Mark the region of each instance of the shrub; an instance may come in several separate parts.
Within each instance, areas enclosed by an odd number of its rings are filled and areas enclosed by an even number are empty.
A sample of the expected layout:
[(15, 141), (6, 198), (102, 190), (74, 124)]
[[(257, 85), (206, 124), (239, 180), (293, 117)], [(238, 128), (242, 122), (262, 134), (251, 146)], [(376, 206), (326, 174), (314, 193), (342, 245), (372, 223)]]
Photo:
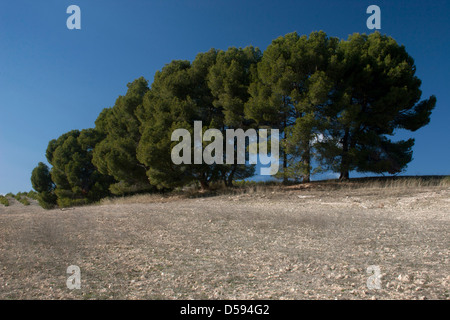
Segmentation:
[(5, 206), (9, 206), (9, 200), (4, 196), (0, 196), (0, 203), (4, 205)]
[(442, 186), (450, 186), (450, 176), (445, 176), (447, 177), (442, 178), (441, 183)]
[(22, 203), (22, 204), (26, 206), (30, 205), (30, 204), (29, 200), (25, 197), (23, 197), (18, 200), (18, 201)]
[(36, 200), (38, 200), (38, 193), (35, 191), (32, 190), (28, 192), (26, 196), (29, 198)]
[(58, 198), (57, 203), (59, 207), (63, 208), (67, 207), (80, 206), (85, 205), (90, 203), (88, 199), (84, 198), (79, 199), (63, 198)]
[(56, 205), (56, 195), (52, 192), (40, 192), (37, 197), (38, 202), (41, 207), (45, 209), (53, 209)]
[(156, 188), (153, 186), (146, 184), (131, 184), (127, 183), (124, 181), (120, 181), (120, 182), (113, 184), (112, 183), (109, 187), (110, 192), (115, 195), (120, 196), (132, 195), (139, 194), (154, 192)]

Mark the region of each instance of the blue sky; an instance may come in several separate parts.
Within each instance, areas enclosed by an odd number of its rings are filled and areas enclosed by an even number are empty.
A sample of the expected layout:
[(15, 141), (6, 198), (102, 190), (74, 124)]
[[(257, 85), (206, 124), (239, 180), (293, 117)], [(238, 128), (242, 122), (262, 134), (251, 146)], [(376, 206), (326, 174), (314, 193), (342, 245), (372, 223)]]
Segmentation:
[[(422, 81), (423, 99), (435, 93), (438, 101), (429, 125), (414, 133), (399, 132), (398, 138), (415, 137), (414, 158), (405, 173), (411, 175), (449, 174), (450, 155), (448, 125), (450, 118), (449, 98), (450, 44), (448, 33), (450, 29), (450, 1), (304, 1), (188, 0), (182, 1), (118, 0), (17, 0), (0, 2), (0, 193), (27, 191), (31, 189), (30, 177), (32, 169), (41, 161), (45, 161), (45, 151), (49, 141), (70, 130), (93, 127), (96, 117), (103, 108), (112, 106), (117, 96), (126, 92), (126, 84), (141, 76), (147, 78), (151, 83), (155, 72), (174, 59), (194, 59), (195, 55), (213, 48), (226, 49), (231, 46), (242, 47), (252, 45), (264, 50), (275, 37), (294, 31), (304, 35), (321, 29), (331, 36), (346, 38), (353, 32), (368, 33), (374, 32), (366, 28), (366, 8), (373, 3), (381, 7), (381, 33), (389, 35), (405, 46), (408, 52), (415, 60), (418, 76)], [(81, 8), (81, 30), (67, 30), (67, 7), (73, 3)]]

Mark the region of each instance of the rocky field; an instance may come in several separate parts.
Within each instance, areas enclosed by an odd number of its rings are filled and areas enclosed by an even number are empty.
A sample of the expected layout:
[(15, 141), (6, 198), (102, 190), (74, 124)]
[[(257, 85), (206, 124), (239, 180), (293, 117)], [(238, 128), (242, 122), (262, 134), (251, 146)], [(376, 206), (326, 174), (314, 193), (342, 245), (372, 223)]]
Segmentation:
[[(33, 201), (29, 207), (11, 199), (9, 207), (0, 206), (0, 299), (449, 299), (450, 279), (449, 269), (450, 249), (450, 188), (446, 186), (399, 188), (310, 188), (302, 186), (192, 198), (180, 197), (143, 196), (107, 201), (91, 206), (45, 211)], [(81, 272), (81, 289), (67, 288), (67, 267), (77, 265)]]

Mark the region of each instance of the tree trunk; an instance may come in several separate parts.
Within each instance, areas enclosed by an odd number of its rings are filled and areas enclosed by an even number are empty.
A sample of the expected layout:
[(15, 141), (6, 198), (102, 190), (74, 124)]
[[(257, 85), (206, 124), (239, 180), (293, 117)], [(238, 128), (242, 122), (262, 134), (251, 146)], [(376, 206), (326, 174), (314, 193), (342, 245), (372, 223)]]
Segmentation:
[(201, 190), (204, 191), (209, 190), (209, 186), (208, 181), (207, 181), (204, 179), (200, 179), (199, 181), (201, 186)]
[(340, 176), (339, 179), (340, 181), (344, 181), (349, 179), (349, 171), (341, 170)]
[(303, 163), (306, 169), (305, 169), (306, 171), (302, 178), (302, 181), (308, 183), (310, 182), (311, 170), (311, 154), (310, 145), (308, 145), (303, 156)]
[(237, 169), (238, 164), (237, 163), (236, 161), (233, 165), (232, 170), (229, 175), (226, 182), (226, 186), (228, 187), (232, 187), (233, 185), (233, 181), (234, 175)]
[(349, 153), (348, 155), (349, 149), (349, 138), (350, 134), (348, 128), (346, 128), (345, 131), (342, 143), (343, 145), (343, 149), (341, 161), (340, 175), (339, 180), (348, 180), (349, 178)]
[(286, 173), (287, 165), (287, 154), (285, 150), (283, 152), (283, 184), (287, 184), (288, 180), (287, 171)]
[[(287, 150), (286, 144), (283, 144), (284, 148), (283, 153), (283, 184), (287, 184), (288, 180), (288, 176), (286, 171), (287, 167), (287, 155), (286, 148)], [(284, 113), (284, 124), (283, 131), (284, 141), (286, 141), (286, 137), (287, 119), (287, 115), (288, 114)], [(283, 101), (286, 108), (287, 104), (286, 97), (283, 97)]]

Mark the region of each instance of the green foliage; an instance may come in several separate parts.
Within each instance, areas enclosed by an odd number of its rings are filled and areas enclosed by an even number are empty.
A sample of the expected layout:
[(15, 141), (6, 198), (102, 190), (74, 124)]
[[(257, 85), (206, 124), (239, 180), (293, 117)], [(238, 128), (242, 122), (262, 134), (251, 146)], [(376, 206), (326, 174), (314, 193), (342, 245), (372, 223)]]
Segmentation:
[(0, 194), (0, 204), (4, 205), (5, 206), (9, 206), (9, 201), (6, 196), (1, 196)]
[(74, 196), (72, 194), (68, 194), (66, 195), (60, 194), (58, 197), (57, 202), (58, 206), (62, 208), (69, 207), (80, 206), (85, 205), (90, 203), (90, 201), (86, 198), (81, 198), (75, 199), (70, 197)]
[(38, 199), (38, 193), (36, 191), (30, 190), (32, 191), (29, 191), (26, 195), (28, 198), (36, 200)]
[[(230, 48), (226, 51), (218, 51), (215, 64), (211, 66), (207, 77), (210, 90), (213, 97), (213, 105), (219, 112), (222, 123), (220, 127), (225, 137), (225, 129), (235, 129), (240, 128), (245, 130), (253, 126), (253, 120), (245, 118), (245, 105), (250, 98), (249, 89), (250, 84), (254, 81), (257, 75), (257, 63), (262, 59), (262, 54), (259, 48), (250, 47), (243, 48)], [(219, 167), (221, 176), (225, 186), (232, 186), (234, 180), (249, 178), (255, 174), (255, 169), (254, 165), (239, 165), (235, 160), (235, 164), (224, 164)], [(235, 149), (235, 156), (238, 154)]]
[[(54, 193), (55, 185), (50, 174), (50, 170), (46, 164), (40, 162), (37, 167), (33, 169), (31, 177), (32, 188), (38, 192), (34, 193), (32, 198), (36, 199), (41, 207), (45, 209), (50, 209), (55, 207), (57, 198)], [(56, 145), (56, 140), (52, 140), (49, 144), (46, 155), (48, 159), (52, 159), (54, 150)]]
[(257, 63), (261, 60), (262, 54), (259, 49), (251, 47), (247, 47), (243, 49), (230, 48), (226, 51), (218, 51), (215, 64), (211, 66), (207, 77), (208, 83), (213, 99), (212, 103), (214, 107), (222, 112), (223, 122), (228, 128), (244, 128), (250, 124), (249, 120), (245, 118), (244, 107), (250, 97), (248, 90), (250, 85), (255, 80)]
[(162, 71), (157, 72), (151, 89), (145, 97), (143, 105), (137, 112), (141, 125), (142, 138), (139, 143), (137, 151), (138, 158), (147, 168), (147, 175), (151, 183), (159, 188), (172, 188), (188, 184), (193, 181), (198, 180), (205, 187), (219, 176), (219, 165), (210, 166), (205, 164), (191, 165), (187, 164), (179, 165), (173, 164), (171, 160), (171, 149), (178, 142), (171, 142), (171, 135), (174, 129), (181, 128), (187, 129), (192, 134), (194, 121), (199, 120), (203, 121), (204, 130), (221, 123), (220, 114), (212, 105), (213, 98), (207, 85), (207, 77), (209, 68), (214, 64), (217, 54), (214, 49), (206, 53), (198, 55), (192, 64), (187, 61), (174, 61), (164, 67)]
[(421, 92), (420, 88), (421, 82), (415, 75), (416, 68), (413, 60), (408, 54), (403, 46), (398, 45), (394, 39), (376, 32), (369, 35), (354, 34), (345, 41), (340, 42), (329, 73), (334, 82), (332, 105), (327, 114), (332, 125), (326, 132), (326, 138), (321, 145), (321, 160), (328, 168), (341, 173), (341, 179), (347, 179), (350, 170), (365, 172), (388, 173), (393, 174), (401, 172), (412, 159), (412, 147), (415, 140), (393, 142), (390, 138), (398, 128), (414, 131), (428, 123), (431, 112), (437, 100), (434, 96), (420, 102)]
[(22, 198), (27, 196), (27, 192), (19, 192), (16, 194), (11, 196), (14, 198), (18, 201), (20, 201)]
[(24, 205), (30, 205), (30, 203), (28, 199), (27, 198), (27, 192), (18, 192), (18, 193), (14, 195), (11, 193), (9, 193), (13, 198)]
[(55, 193), (53, 192), (40, 192), (37, 197), (38, 202), (41, 207), (45, 209), (52, 209), (56, 207), (57, 203), (57, 197)]
[[(183, 61), (173, 61), (156, 74), (150, 91), (145, 95), (142, 107), (138, 108), (137, 115), (141, 123), (142, 138), (139, 143), (137, 151), (138, 160), (147, 167), (147, 174), (151, 183), (159, 188), (172, 188), (187, 185), (197, 180), (203, 189), (207, 189), (213, 181), (223, 180), (229, 186), (234, 178), (245, 178), (254, 175), (254, 168), (243, 165), (208, 164), (188, 164), (174, 165), (171, 160), (171, 150), (178, 142), (171, 141), (171, 135), (174, 130), (180, 128), (186, 129), (193, 135), (193, 125), (196, 120), (202, 121), (203, 127), (203, 132), (211, 128), (218, 129), (225, 133), (226, 128), (243, 127), (248, 125), (243, 113), (244, 105), (248, 98), (247, 88), (251, 80), (252, 72), (260, 56), (259, 50), (250, 47), (243, 49), (230, 48), (227, 52), (212, 49), (205, 53), (198, 54), (193, 62)], [(204, 146), (209, 143), (204, 142)]]
[[(111, 185), (109, 188), (112, 194), (119, 196), (134, 195), (132, 194), (148, 193), (149, 191), (149, 187), (147, 185), (137, 184), (131, 185), (124, 181), (119, 182)], [(153, 193), (153, 188), (150, 189)]]
[(354, 170), (363, 172), (390, 173), (400, 173), (412, 158), (413, 140), (393, 142), (388, 138), (398, 128), (414, 131), (427, 124), (437, 99), (433, 96), (421, 102), (420, 80), (416, 77), (413, 59), (392, 38), (375, 33), (368, 36), (356, 34), (343, 41), (327, 37), (324, 32), (314, 32), (308, 37), (292, 33), (274, 40), (264, 53), (257, 69), (258, 77), (250, 86), (251, 97), (245, 108), (246, 116), (261, 125), (277, 126), (283, 134), (282, 147), (283, 166), (279, 176), (285, 180), (290, 177), (297, 178), (302, 177), (304, 181), (309, 181), (313, 159), (320, 161), (322, 165), (319, 170), (330, 169), (341, 173), (341, 178), (348, 178), (349, 171)]
[(18, 200), (18, 201), (22, 203), (22, 204), (26, 206), (30, 205), (30, 204), (29, 200), (25, 197), (23, 197)]
[(273, 41), (264, 52), (263, 57), (257, 68), (257, 77), (250, 87), (251, 98), (246, 105), (245, 112), (248, 118), (255, 120), (258, 124), (278, 128), (283, 137), (281, 144), (281, 153), (283, 160), (283, 165), (279, 175), (286, 182), (288, 178), (303, 176), (303, 180), (309, 181), (311, 169), (311, 159), (313, 155), (313, 143), (323, 126), (324, 109), (329, 105), (329, 94), (332, 87), (331, 79), (327, 75), (330, 61), (338, 42), (337, 38), (329, 38), (323, 31), (311, 33), (310, 37), (300, 36), (294, 32), (278, 38)]
[(96, 120), (96, 132), (103, 136), (94, 149), (92, 161), (100, 173), (114, 177), (118, 184), (110, 187), (111, 192), (119, 194), (127, 193), (132, 189), (128, 188), (122, 188), (122, 186), (136, 186), (137, 190), (142, 191), (151, 191), (153, 189), (146, 175), (148, 168), (138, 161), (136, 154), (136, 148), (141, 138), (140, 128), (140, 124), (135, 113), (137, 109), (142, 105), (145, 93), (149, 90), (147, 81), (142, 77), (128, 84), (128, 90), (125, 96), (119, 96), (115, 104), (112, 108), (104, 109)]
[(328, 170), (341, 173), (341, 179), (348, 178), (351, 171), (397, 174), (402, 171), (412, 159), (413, 139), (392, 141), (392, 137), (397, 129), (415, 131), (429, 123), (431, 113), (436, 103), (434, 95), (421, 101), (420, 79), (415, 75), (416, 67), (403, 46), (398, 45), (394, 39), (376, 32), (369, 35), (354, 34), (345, 40), (329, 37), (322, 30), (303, 37), (294, 32), (275, 39), (262, 54), (258, 48), (230, 48), (225, 51), (212, 49), (207, 52), (198, 54), (192, 62), (180, 60), (172, 61), (156, 73), (150, 89), (143, 76), (128, 84), (126, 94), (117, 98), (114, 106), (104, 109), (97, 118), (94, 129), (70, 131), (49, 142), (46, 154), (51, 170), (42, 162), (32, 171), (31, 180), (35, 193), (19, 193), (16, 199), (35, 198), (44, 208), (61, 207), (88, 204), (111, 194), (124, 195), (170, 189), (199, 184), (204, 190), (213, 185), (232, 186), (234, 181), (254, 176), (255, 166), (232, 164), (173, 164), (170, 151), (180, 141), (171, 141), (171, 135), (175, 129), (182, 128), (193, 134), (194, 121), (202, 121), (204, 131), (212, 128), (220, 130), (224, 134), (227, 129), (271, 128), (280, 129), (282, 166), (278, 176), (286, 183), (289, 179), (309, 181), (311, 174)]
[(31, 181), (33, 189), (37, 191), (38, 193), (43, 192), (51, 192), (54, 188), (54, 184), (52, 180), (48, 166), (43, 163), (44, 162), (39, 162), (38, 166), (32, 170)]
[(102, 139), (102, 135), (94, 129), (87, 129), (82, 131), (74, 130), (64, 134), (56, 140), (51, 141), (47, 150), (47, 156), (49, 161), (52, 165), (51, 174), (51, 179), (55, 186), (54, 190), (44, 191), (41, 200), (48, 199), (54, 200), (52, 193), (56, 195), (58, 206), (66, 206), (72, 203), (87, 203), (97, 201), (103, 197), (109, 195), (108, 187), (114, 181), (111, 177), (101, 174), (95, 167), (92, 162), (93, 150), (97, 143)]

